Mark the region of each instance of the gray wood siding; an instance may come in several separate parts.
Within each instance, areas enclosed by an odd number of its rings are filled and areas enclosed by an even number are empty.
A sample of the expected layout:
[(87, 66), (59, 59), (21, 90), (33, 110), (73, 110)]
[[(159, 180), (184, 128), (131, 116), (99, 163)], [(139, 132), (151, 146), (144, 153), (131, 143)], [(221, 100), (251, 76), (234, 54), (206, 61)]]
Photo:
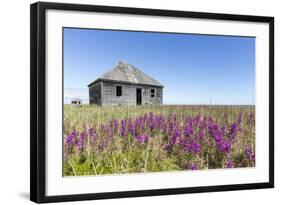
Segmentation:
[(95, 84), (90, 87), (89, 88), (89, 98), (90, 104), (94, 104), (101, 105), (102, 100), (101, 99), (102, 95), (101, 97), (101, 83), (96, 83), (98, 84)]
[[(146, 104), (162, 104), (163, 92), (163, 88), (156, 87), (152, 86), (144, 86), (143, 89), (143, 102), (144, 106)], [(151, 97), (151, 89), (154, 89), (155, 90), (154, 97)]]
[[(149, 104), (162, 104), (163, 102), (163, 88), (161, 88), (153, 86), (146, 86), (134, 85), (118, 83), (104, 82), (102, 82), (102, 87), (101, 91), (102, 99), (101, 105), (105, 106), (114, 105), (136, 105), (136, 89), (141, 87), (142, 91), (142, 105)], [(116, 86), (122, 86), (122, 96), (116, 96)], [(151, 97), (151, 89), (155, 89), (155, 97)]]
[[(103, 82), (103, 90), (102, 94), (103, 96), (103, 100), (102, 105), (135, 105), (136, 103), (136, 93), (135, 88), (131, 85), (127, 85), (115, 83)], [(117, 85), (122, 86), (122, 96), (116, 96), (116, 87)]]

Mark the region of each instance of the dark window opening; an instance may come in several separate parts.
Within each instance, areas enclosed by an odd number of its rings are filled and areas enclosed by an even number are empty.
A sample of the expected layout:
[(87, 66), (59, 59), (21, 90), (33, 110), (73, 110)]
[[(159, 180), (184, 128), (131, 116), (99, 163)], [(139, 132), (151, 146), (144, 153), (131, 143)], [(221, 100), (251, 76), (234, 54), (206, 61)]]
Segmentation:
[(116, 96), (122, 96), (122, 86), (116, 86)]
[(155, 89), (151, 89), (150, 92), (150, 96), (154, 98), (155, 96)]
[(141, 88), (137, 88), (136, 91), (136, 101), (137, 105), (142, 105), (142, 89)]

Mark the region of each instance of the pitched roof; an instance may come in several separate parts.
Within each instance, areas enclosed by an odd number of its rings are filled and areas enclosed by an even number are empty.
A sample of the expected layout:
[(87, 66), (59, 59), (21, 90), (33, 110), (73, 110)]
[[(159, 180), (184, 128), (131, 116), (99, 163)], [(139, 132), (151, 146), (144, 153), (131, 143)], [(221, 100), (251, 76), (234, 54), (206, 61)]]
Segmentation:
[(158, 86), (163, 87), (163, 85), (134, 66), (127, 63), (123, 60), (122, 60), (111, 70), (107, 72), (102, 75), (96, 80), (88, 85), (89, 86), (98, 81), (101, 80), (117, 81), (129, 83), (134, 84), (141, 84)]

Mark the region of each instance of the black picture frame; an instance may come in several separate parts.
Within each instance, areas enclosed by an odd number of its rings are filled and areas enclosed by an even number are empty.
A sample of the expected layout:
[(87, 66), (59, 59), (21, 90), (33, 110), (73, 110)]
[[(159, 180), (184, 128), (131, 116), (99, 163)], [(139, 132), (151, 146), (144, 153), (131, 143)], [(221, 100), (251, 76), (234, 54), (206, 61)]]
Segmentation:
[[(204, 192), (212, 192), (236, 190), (270, 188), (274, 188), (274, 17), (257, 16), (209, 13), (151, 9), (118, 7), (59, 3), (38, 2), (30, 5), (30, 200), (39, 203), (84, 200), (91, 200), (115, 198), (135, 197), (161, 195), (182, 194)], [(98, 193), (51, 196), (46, 196), (46, 192), (45, 187), (46, 183), (45, 179), (46, 173), (45, 161), (46, 131), (45, 123), (46, 109), (46, 95), (45, 91), (46, 87), (45, 76), (46, 70), (45, 66), (46, 62), (45, 55), (45, 39), (46, 11), (47, 9), (94, 12), (144, 15), (204, 19), (229, 20), (235, 21), (258, 22), (268, 23), (269, 27), (269, 120), (269, 181), (261, 183), (238, 184), (234, 185), (209, 186), (186, 188), (177, 188), (150, 190), (128, 191), (120, 192)]]

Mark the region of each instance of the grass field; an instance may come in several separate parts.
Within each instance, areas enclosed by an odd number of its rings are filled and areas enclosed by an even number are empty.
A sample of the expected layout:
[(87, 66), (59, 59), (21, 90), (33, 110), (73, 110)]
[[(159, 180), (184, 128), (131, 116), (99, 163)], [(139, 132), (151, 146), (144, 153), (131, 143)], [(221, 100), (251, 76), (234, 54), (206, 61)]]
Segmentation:
[(84, 105), (79, 108), (69, 105), (64, 105), (64, 176), (91, 175), (170, 171), (249, 167), (255, 167), (255, 106), (190, 106), (172, 105), (117, 107), (103, 107)]

